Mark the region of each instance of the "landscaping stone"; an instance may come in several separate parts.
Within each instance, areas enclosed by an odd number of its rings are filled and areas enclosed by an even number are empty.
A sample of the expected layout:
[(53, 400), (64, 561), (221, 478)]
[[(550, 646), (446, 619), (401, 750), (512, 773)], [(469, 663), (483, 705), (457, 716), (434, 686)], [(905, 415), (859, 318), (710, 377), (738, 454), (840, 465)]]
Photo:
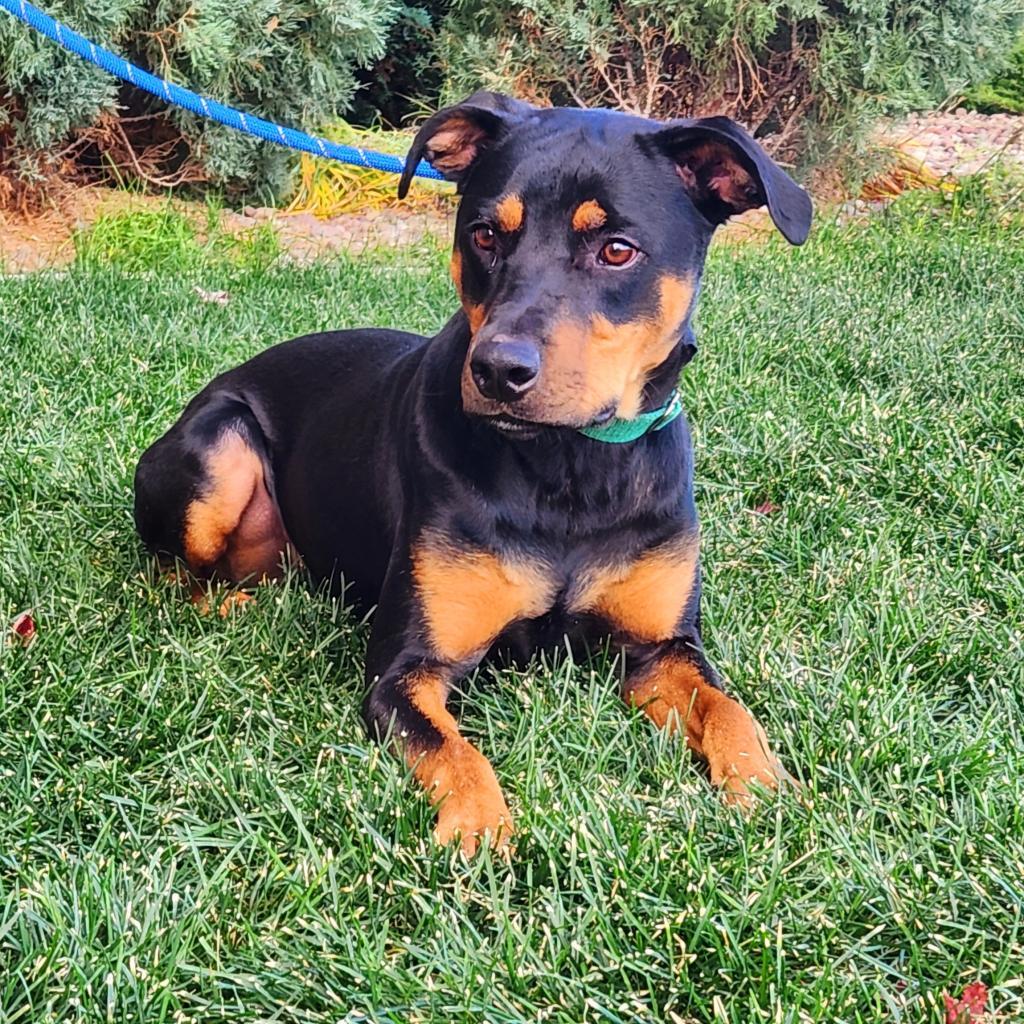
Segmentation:
[(1024, 167), (1024, 116), (1005, 114), (988, 115), (959, 108), (952, 112), (915, 114), (901, 121), (882, 124), (874, 139), (882, 145), (893, 146), (922, 163), (939, 178), (958, 178), (974, 174), (1000, 160)]

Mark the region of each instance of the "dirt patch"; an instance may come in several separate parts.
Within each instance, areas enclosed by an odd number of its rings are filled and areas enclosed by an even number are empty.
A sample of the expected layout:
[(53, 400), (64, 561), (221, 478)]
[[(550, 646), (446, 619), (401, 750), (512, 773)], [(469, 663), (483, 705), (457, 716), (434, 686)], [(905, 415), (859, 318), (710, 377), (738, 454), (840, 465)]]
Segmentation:
[(97, 186), (73, 189), (62, 193), (60, 201), (52, 203), (37, 214), (25, 215), (0, 211), (0, 269), (7, 273), (23, 273), (50, 267), (64, 266), (74, 259), (75, 252), (72, 237), (75, 230), (83, 228), (103, 215), (138, 209), (154, 208), (166, 202), (161, 198), (146, 196)]
[[(223, 230), (237, 235), (269, 223), (277, 233), (287, 257), (303, 264), (342, 249), (359, 254), (373, 248), (404, 246), (430, 237), (446, 244), (454, 225), (454, 208), (445, 204), (404, 206), (396, 202), (394, 206), (321, 220), (309, 214), (288, 214), (269, 208), (247, 208), (240, 213), (225, 211), (220, 218)], [(74, 232), (87, 228), (99, 218), (132, 211), (156, 211), (164, 208), (168, 200), (161, 196), (137, 194), (101, 186), (86, 186), (66, 191), (58, 202), (33, 215), (0, 212), (0, 270), (11, 275), (67, 265), (75, 258)], [(204, 204), (174, 199), (174, 206), (195, 222), (198, 232), (205, 232), (208, 212)]]
[(247, 208), (240, 214), (230, 214), (224, 219), (225, 227), (232, 232), (243, 231), (267, 224), (273, 227), (285, 251), (291, 259), (301, 263), (311, 262), (320, 256), (343, 250), (356, 254), (380, 247), (403, 247), (427, 238), (446, 245), (454, 228), (454, 207), (406, 208), (397, 206), (321, 219), (307, 213), (285, 214), (272, 208)]

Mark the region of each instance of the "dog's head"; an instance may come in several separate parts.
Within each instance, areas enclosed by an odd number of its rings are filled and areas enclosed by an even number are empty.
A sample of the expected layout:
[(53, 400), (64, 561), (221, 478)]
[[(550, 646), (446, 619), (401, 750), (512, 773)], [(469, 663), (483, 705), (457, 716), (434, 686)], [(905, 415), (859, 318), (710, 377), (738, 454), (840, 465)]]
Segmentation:
[(480, 92), (428, 119), (415, 138), (398, 192), (403, 197), (420, 157), (457, 184), (461, 195), (451, 269), (472, 334), (462, 376), (462, 402), (467, 413), (484, 417), (505, 433), (530, 435), (540, 426), (582, 427), (636, 415), (643, 408), (645, 387), (668, 372), (675, 374), (692, 353), (688, 329), (708, 242), (715, 228), (732, 215), (764, 204), (781, 233), (794, 245), (805, 241), (811, 221), (811, 200), (744, 130), (727, 118), (715, 117), (663, 123), (603, 110), (539, 109), (498, 94)]

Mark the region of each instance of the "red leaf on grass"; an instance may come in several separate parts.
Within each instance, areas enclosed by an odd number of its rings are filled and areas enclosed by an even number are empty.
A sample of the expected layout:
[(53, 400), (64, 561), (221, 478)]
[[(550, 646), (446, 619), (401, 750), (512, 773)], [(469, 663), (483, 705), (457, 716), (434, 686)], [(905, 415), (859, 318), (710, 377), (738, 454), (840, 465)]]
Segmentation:
[(29, 646), (36, 636), (36, 624), (31, 611), (25, 611), (17, 616), (11, 624), (11, 631), (13, 635), (13, 640), (25, 647)]
[(982, 1024), (988, 1001), (988, 993), (987, 986), (981, 981), (969, 984), (965, 987), (959, 999), (954, 999), (947, 994), (943, 994), (946, 1012), (946, 1024)]
[(752, 510), (754, 513), (767, 516), (779, 511), (779, 507), (769, 500), (758, 505)]
[(961, 1000), (970, 1008), (972, 1013), (984, 1013), (987, 1007), (988, 999), (988, 992), (986, 984), (979, 981), (966, 986), (962, 994)]

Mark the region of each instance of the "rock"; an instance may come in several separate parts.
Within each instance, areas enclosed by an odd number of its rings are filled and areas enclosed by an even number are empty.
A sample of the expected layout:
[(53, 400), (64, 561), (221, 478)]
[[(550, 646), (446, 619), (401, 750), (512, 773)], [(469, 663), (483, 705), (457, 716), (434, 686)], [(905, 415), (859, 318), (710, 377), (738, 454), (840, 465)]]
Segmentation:
[(879, 143), (899, 149), (911, 159), (919, 161), (940, 175), (964, 176), (975, 173), (989, 161), (995, 159), (1016, 161), (1024, 165), (1024, 117), (1004, 114), (986, 115), (961, 108), (951, 112), (911, 115), (901, 122), (888, 122), (882, 126), (877, 136)]

